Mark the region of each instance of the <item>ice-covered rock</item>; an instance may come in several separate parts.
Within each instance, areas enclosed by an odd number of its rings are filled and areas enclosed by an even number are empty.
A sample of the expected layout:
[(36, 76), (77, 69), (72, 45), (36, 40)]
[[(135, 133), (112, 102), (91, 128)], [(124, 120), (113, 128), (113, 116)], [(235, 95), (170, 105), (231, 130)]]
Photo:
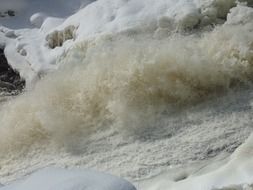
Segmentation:
[(55, 189), (60, 190), (136, 190), (136, 188), (129, 182), (125, 180), (111, 175), (90, 170), (70, 170), (55, 168), (49, 168), (36, 172), (26, 179), (17, 182), (12, 185), (8, 185), (0, 188), (0, 190), (35, 190), (33, 189), (40, 190), (51, 190)]
[(47, 16), (45, 15), (47, 14), (41, 13), (37, 13), (33, 14), (30, 18), (30, 21), (32, 25), (38, 28), (40, 28)]

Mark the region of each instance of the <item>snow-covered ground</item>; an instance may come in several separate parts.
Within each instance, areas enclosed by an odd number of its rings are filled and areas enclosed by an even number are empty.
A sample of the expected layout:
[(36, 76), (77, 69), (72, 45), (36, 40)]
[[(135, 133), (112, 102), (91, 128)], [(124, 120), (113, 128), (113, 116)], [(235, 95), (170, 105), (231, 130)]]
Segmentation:
[[(46, 189), (104, 189), (103, 181), (119, 187), (121, 182), (127, 184), (121, 188), (125, 190), (134, 188), (126, 182), (117, 178), (100, 173), (90, 173), (85, 169), (90, 168), (126, 178), (140, 190), (183, 189), (205, 190), (224, 189), (252, 189), (253, 179), (253, 170), (252, 151), (253, 137), (249, 137), (252, 131), (253, 95), (252, 87), (253, 61), (253, 14), (252, 1), (218, 0), (99, 0), (47, 1), (31, 0), (0, 0), (0, 48), (3, 48), (9, 63), (25, 78), (27, 86), (25, 92), (17, 97), (10, 98), (0, 103), (0, 183), (6, 184), (0, 190), (23, 189), (34, 189), (39, 180), (41, 188)], [(63, 168), (77, 168), (85, 170), (73, 170), (51, 169), (34, 172), (43, 168), (52, 166)], [(52, 180), (48, 186), (44, 186), (43, 181)]]

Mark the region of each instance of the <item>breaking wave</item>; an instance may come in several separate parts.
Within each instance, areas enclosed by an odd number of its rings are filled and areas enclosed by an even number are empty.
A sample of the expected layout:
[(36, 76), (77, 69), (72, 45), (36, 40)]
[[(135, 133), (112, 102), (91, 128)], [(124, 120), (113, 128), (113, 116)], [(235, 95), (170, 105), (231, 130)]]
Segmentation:
[(49, 74), (39, 81), (34, 89), (1, 105), (0, 117), (0, 153), (18, 150), (29, 147), (36, 142), (50, 143), (62, 146), (74, 146), (89, 137), (90, 134), (96, 131), (111, 128), (123, 134), (135, 134), (139, 128), (148, 127), (155, 127), (155, 123), (164, 112), (175, 109), (179, 106), (183, 107), (189, 104), (193, 104), (203, 100), (207, 97), (224, 93), (240, 85), (251, 85), (253, 70), (253, 41), (252, 37), (253, 23), (240, 24), (225, 24), (214, 29), (200, 34), (181, 34), (175, 33), (166, 38), (158, 39), (147, 34), (131, 36), (121, 35), (113, 36), (109, 35), (92, 40), (79, 43), (72, 49), (59, 61), (61, 65), (60, 69), (53, 73)]

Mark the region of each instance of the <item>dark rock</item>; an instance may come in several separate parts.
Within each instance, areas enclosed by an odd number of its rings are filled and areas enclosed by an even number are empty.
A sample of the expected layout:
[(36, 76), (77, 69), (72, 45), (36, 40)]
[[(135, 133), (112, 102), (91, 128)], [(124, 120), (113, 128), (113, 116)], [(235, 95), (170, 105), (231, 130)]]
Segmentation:
[(5, 17), (14, 17), (15, 15), (15, 11), (11, 10), (8, 10), (4, 12), (0, 12), (0, 17), (4, 18)]
[(18, 72), (16, 71), (9, 65), (7, 60), (4, 54), (4, 50), (2, 49), (0, 49), (0, 92), (16, 93), (20, 92), (24, 89), (25, 85), (25, 80), (21, 78)]
[(13, 10), (9, 10), (8, 9), (7, 14), (11, 17), (15, 16), (15, 12)]

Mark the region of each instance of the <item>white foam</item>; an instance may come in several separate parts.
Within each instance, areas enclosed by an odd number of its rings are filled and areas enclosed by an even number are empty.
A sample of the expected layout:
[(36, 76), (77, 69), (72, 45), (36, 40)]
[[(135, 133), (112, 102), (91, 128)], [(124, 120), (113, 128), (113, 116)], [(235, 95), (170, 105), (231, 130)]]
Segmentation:
[(159, 180), (153, 181), (153, 185), (149, 183), (149, 187), (146, 187), (145, 190), (160, 190), (169, 188), (170, 189), (180, 190), (193, 189), (198, 190), (231, 189), (237, 190), (244, 189), (242, 190), (252, 189), (252, 186), (249, 185), (252, 184), (253, 178), (252, 165), (253, 167), (252, 158), (252, 135), (247, 141), (247, 142), (237, 149), (235, 153), (231, 157), (229, 162), (223, 166), (213, 171), (197, 176), (189, 176), (185, 179), (178, 182), (173, 182), (168, 179), (166, 181), (166, 175), (161, 176)]

